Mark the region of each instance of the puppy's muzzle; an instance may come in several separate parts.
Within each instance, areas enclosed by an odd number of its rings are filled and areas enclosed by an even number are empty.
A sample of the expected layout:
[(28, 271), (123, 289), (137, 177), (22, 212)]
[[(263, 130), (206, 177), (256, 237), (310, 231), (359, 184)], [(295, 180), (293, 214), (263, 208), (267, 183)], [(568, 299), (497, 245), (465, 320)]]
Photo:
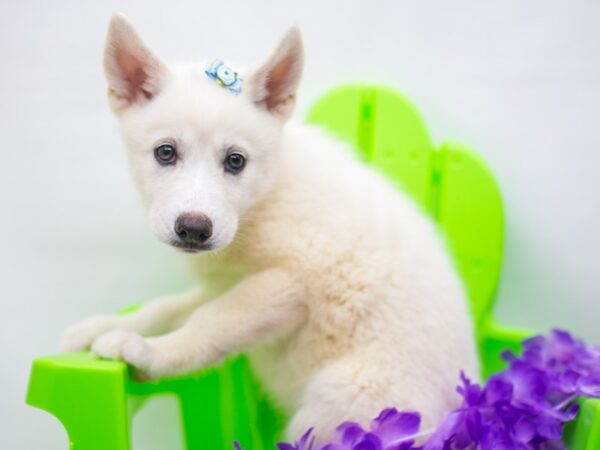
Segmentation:
[(185, 245), (193, 248), (205, 244), (212, 235), (213, 229), (212, 221), (205, 214), (189, 213), (185, 213), (178, 217), (175, 223), (175, 233), (181, 241)]

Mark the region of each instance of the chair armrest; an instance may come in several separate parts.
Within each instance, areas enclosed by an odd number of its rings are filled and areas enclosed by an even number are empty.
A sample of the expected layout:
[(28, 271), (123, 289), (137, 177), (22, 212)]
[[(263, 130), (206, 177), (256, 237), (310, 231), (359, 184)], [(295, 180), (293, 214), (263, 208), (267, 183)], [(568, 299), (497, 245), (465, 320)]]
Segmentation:
[(233, 439), (238, 440), (243, 448), (272, 449), (279, 438), (285, 419), (281, 413), (275, 409), (254, 380), (245, 357), (235, 357), (227, 360), (220, 366), (182, 377), (158, 380), (141, 383), (131, 379), (127, 365), (122, 362), (101, 360), (86, 352), (37, 358), (33, 363), (26, 400), (29, 405), (43, 409), (57, 417), (66, 429), (72, 448), (79, 450), (130, 450), (130, 442), (132, 417), (148, 398), (156, 394), (170, 394), (175, 396), (179, 402), (181, 423), (186, 449), (231, 449)]
[(482, 363), (482, 375), (484, 380), (493, 374), (507, 367), (506, 363), (501, 357), (502, 352), (508, 349), (518, 354), (521, 349), (521, 342), (526, 339), (535, 335), (535, 331), (507, 327), (499, 324), (492, 319), (489, 319), (480, 326), (478, 338), (479, 350)]
[(565, 430), (564, 440), (570, 450), (597, 450), (600, 446), (600, 399), (586, 398), (580, 400), (580, 409), (576, 421), (568, 424)]
[(28, 404), (42, 409), (56, 416), (66, 429), (72, 448), (87, 450), (98, 449), (129, 450), (128, 411), (126, 397), (126, 387), (128, 376), (127, 366), (123, 362), (97, 360), (88, 353), (74, 353), (38, 358), (33, 363), (26, 400)]

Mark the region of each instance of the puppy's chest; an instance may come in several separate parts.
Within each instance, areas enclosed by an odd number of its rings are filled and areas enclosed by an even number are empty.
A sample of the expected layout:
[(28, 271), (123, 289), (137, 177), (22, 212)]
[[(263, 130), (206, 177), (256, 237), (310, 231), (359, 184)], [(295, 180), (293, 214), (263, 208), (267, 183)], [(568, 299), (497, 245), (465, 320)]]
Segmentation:
[(230, 289), (247, 275), (249, 271), (246, 266), (224, 258), (213, 258), (204, 256), (190, 258), (189, 262), (191, 270), (195, 277), (207, 291), (209, 298), (214, 299), (226, 292)]

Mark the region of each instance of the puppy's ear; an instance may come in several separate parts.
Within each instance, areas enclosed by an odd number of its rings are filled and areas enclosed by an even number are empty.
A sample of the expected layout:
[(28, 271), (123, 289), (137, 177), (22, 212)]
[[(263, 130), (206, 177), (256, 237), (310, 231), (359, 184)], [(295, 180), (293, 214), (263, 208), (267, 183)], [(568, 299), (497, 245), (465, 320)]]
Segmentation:
[(149, 101), (159, 93), (167, 72), (165, 64), (156, 57), (145, 45), (139, 37), (130, 23), (122, 15), (116, 14), (111, 19), (104, 54), (104, 68), (108, 84), (108, 92), (109, 100), (112, 110), (117, 114), (134, 104), (139, 104)]
[(298, 27), (292, 27), (285, 35), (267, 62), (254, 73), (249, 79), (250, 95), (257, 106), (268, 111), (284, 122), (288, 119), (293, 111), (298, 86), (301, 76), (303, 65), (303, 48), (301, 35)]

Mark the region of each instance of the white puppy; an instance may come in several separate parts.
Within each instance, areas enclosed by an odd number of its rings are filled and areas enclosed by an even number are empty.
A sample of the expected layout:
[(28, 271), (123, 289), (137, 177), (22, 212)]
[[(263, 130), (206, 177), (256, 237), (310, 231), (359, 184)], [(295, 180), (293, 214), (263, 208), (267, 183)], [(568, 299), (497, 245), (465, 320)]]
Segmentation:
[(204, 74), (203, 67), (167, 66), (144, 45), (130, 25), (120, 16), (112, 18), (104, 57), (111, 107), (119, 119), (134, 177), (148, 207), (152, 229), (159, 239), (188, 253), (201, 287), (193, 292), (153, 301), (129, 315), (95, 317), (69, 328), (62, 337), (64, 350), (90, 349), (99, 356), (124, 360), (150, 378), (180, 374), (218, 363), (226, 354), (248, 351), (254, 369), (278, 403), (292, 416), (286, 435), (291, 441), (313, 425), (320, 443), (328, 439), (335, 426), (347, 418), (365, 423), (386, 406), (422, 411), (426, 428), (432, 425), (457, 402), (454, 388), (461, 368), (476, 378), (478, 369), (472, 326), (463, 289), (435, 227), (414, 204), (379, 175), (355, 159), (349, 149), (309, 127), (285, 123), (292, 113), (304, 59), (299, 30), (291, 28), (269, 59), (255, 71), (243, 75), (243, 88), (239, 96)]

